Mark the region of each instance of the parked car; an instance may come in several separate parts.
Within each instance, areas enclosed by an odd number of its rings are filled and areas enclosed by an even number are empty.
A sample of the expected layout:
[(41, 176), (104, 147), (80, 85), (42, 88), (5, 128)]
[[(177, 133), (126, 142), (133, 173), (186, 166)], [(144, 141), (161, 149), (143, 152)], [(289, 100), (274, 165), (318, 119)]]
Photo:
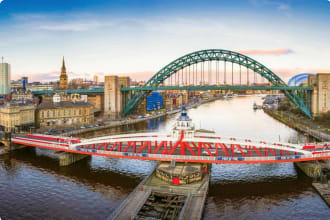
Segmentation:
[(81, 126), (80, 129), (85, 129), (86, 127), (85, 126)]

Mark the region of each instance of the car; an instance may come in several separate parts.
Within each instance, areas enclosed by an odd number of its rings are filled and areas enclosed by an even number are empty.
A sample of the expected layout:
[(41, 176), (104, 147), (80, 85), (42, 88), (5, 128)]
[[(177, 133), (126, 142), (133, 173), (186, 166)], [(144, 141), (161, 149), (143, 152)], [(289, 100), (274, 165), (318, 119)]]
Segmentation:
[(50, 129), (49, 130), (50, 133), (54, 133), (58, 131), (57, 130), (52, 128)]
[(88, 125), (87, 128), (93, 128), (93, 125)]
[(48, 132), (44, 132), (45, 135), (50, 135), (50, 133)]
[(95, 124), (94, 127), (99, 127), (99, 125), (97, 124)]
[(85, 129), (86, 127), (85, 126), (81, 126), (80, 129)]

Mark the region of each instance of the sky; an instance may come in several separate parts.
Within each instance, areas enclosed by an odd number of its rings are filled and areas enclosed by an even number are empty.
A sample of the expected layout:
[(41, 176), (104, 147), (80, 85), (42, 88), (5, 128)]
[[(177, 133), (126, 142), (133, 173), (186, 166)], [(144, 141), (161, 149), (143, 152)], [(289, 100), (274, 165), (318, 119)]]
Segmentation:
[(46, 81), (58, 79), (63, 56), (65, 57), (67, 70), (71, 79), (79, 77), (90, 79), (95, 75), (127, 75), (136, 80), (147, 79), (173, 60), (191, 52), (204, 49), (225, 49), (240, 52), (249, 56), (266, 66), (286, 81), (293, 75), (305, 72), (330, 72), (330, 0), (183, 0), (115, 0), (0, 0), (0, 54), (11, 66), (13, 80), (26, 75), (33, 81)]

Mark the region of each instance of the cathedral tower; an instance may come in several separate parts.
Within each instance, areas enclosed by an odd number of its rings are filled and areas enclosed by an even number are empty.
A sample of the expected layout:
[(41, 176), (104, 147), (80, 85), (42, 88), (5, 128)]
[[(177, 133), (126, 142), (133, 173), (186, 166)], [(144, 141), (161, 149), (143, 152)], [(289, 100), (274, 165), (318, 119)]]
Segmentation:
[(59, 85), (59, 89), (64, 90), (68, 89), (68, 77), (66, 73), (66, 69), (65, 65), (64, 56), (63, 58), (61, 72)]

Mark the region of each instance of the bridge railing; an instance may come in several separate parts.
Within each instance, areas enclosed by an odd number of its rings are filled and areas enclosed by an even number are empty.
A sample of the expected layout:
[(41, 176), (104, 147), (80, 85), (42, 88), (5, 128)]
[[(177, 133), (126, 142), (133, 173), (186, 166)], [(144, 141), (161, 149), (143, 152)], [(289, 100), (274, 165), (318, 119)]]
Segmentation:
[(42, 143), (36, 144), (36, 141), (30, 140), (19, 139), (13, 138), (12, 141), (18, 141), (19, 143), (37, 147), (50, 148), (59, 150), (68, 151), (79, 153), (86, 153), (114, 157), (125, 157), (133, 159), (156, 160), (162, 160), (169, 161), (174, 160), (181, 161), (204, 162), (223, 162), (227, 161), (236, 162), (249, 162), (251, 163), (256, 162), (279, 161), (277, 162), (284, 161), (282, 162), (293, 160), (316, 160), (320, 158), (330, 158), (330, 150), (325, 151), (321, 152), (311, 152), (308, 154), (302, 155), (280, 156), (273, 156), (251, 157), (238, 157), (216, 156), (205, 156), (179, 155), (157, 154), (142, 153), (126, 152), (106, 151), (104, 150), (88, 149), (77, 147), (73, 149), (71, 148), (65, 147), (55, 143)]

